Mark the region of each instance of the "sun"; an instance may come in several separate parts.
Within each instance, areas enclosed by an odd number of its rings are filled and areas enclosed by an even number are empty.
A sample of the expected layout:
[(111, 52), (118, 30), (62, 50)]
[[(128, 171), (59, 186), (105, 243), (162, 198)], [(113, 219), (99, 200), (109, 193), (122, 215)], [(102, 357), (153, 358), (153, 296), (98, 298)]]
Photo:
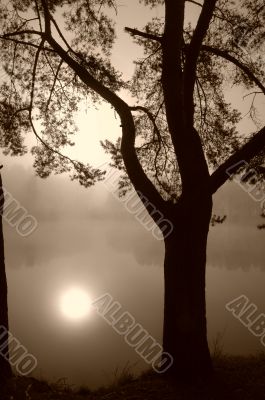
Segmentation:
[(64, 316), (70, 319), (77, 320), (84, 318), (89, 314), (91, 307), (91, 300), (89, 296), (85, 290), (78, 288), (71, 288), (66, 291), (61, 297), (60, 302), (60, 307), (62, 312)]

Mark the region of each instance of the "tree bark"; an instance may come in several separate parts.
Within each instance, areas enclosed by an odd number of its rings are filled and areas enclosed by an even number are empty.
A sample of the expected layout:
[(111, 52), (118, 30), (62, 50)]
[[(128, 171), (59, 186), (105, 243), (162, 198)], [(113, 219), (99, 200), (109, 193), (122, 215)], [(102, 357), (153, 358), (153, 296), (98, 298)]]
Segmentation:
[[(8, 332), (9, 328), (8, 319), (8, 313), (7, 290), (7, 283), (5, 266), (4, 247), (3, 226), (2, 222), (2, 218), (4, 203), (4, 199), (1, 174), (0, 172), (0, 322), (1, 332), (0, 344), (6, 342), (8, 339)], [(5, 349), (5, 358), (0, 354), (0, 382), (2, 383), (12, 376), (11, 367), (8, 360), (8, 355), (6, 355), (6, 346)], [(7, 334), (3, 334), (5, 328)]]
[(212, 198), (207, 195), (200, 199), (193, 198), (193, 202), (188, 199), (182, 201), (174, 218), (174, 230), (165, 241), (164, 283), (165, 281), (163, 348), (173, 356), (174, 362), (168, 372), (178, 379), (210, 378), (213, 371), (207, 340), (206, 306), (205, 291), (206, 246), (212, 207)]

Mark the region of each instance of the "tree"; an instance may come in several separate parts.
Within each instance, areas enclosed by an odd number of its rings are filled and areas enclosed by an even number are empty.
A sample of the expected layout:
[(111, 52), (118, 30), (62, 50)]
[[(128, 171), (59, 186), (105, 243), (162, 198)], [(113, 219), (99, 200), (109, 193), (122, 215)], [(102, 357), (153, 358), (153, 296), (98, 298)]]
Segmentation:
[[(5, 343), (8, 339), (8, 332), (9, 328), (8, 321), (8, 315), (7, 292), (7, 284), (5, 268), (4, 245), (3, 227), (2, 220), (2, 216), (4, 205), (4, 201), (1, 172), (0, 174), (0, 221), (0, 323), (1, 331), (0, 342), (1, 344)], [(7, 379), (11, 377), (11, 367), (8, 360), (8, 354), (5, 349), (5, 358), (0, 354), (0, 382), (3, 383)]]
[[(134, 76), (130, 82), (124, 81), (108, 60), (115, 37), (113, 21), (118, 10), (113, 0), (91, 1), (55, 0), (13, 0), (1, 6), (1, 36), (2, 64), (11, 81), (1, 85), (1, 107), (2, 147), (11, 153), (23, 148), (23, 131), (32, 130), (38, 140), (38, 145), (31, 150), (35, 157), (34, 165), (38, 174), (44, 178), (54, 171), (58, 173), (67, 171), (84, 186), (88, 186), (103, 178), (104, 172), (71, 160), (61, 154), (60, 149), (73, 143), (69, 139), (74, 130), (72, 117), (81, 98), (88, 97), (92, 102), (105, 101), (111, 105), (119, 116), (121, 124), (121, 138), (115, 143), (106, 140), (102, 145), (112, 155), (112, 164), (121, 171), (120, 189), (123, 194), (133, 186), (144, 202), (147, 211), (160, 228), (161, 214), (171, 222), (174, 228), (170, 235), (164, 235), (165, 251), (164, 273), (165, 287), (163, 346), (175, 359), (170, 371), (179, 376), (208, 376), (212, 374), (212, 366), (207, 340), (205, 293), (205, 275), (207, 238), (212, 210), (212, 196), (228, 179), (233, 174), (243, 169), (245, 174), (253, 166), (261, 166), (264, 161), (265, 126), (248, 135), (242, 135), (236, 129), (242, 115), (226, 100), (225, 89), (230, 86), (242, 86), (253, 99), (250, 115), (255, 119), (255, 99), (265, 93), (263, 48), (265, 33), (265, 6), (263, 0), (240, 0), (236, 1), (218, 0), (193, 1), (189, 0), (140, 0), (148, 7), (161, 7), (165, 12), (164, 18), (154, 18), (141, 30), (130, 27), (124, 28), (144, 50), (144, 57), (136, 60)], [(188, 9), (190, 5), (200, 11), (196, 22), (189, 22)], [(137, 104), (130, 105), (122, 99), (121, 89), (129, 91)], [(242, 169), (242, 159), (247, 163)], [(261, 172), (259, 182), (264, 178)]]

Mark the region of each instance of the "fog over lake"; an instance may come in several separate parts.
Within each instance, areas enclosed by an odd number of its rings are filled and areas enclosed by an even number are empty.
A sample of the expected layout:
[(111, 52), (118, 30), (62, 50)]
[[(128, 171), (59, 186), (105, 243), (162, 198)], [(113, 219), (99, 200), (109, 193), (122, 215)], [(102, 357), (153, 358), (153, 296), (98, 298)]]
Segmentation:
[[(71, 384), (85, 384), (94, 387), (113, 380), (115, 368), (122, 370), (128, 361), (135, 372), (149, 367), (103, 319), (92, 309), (84, 320), (76, 321), (68, 320), (63, 314), (60, 307), (60, 298), (65, 291), (72, 287), (83, 288), (93, 300), (108, 292), (155, 338), (160, 342), (162, 338), (163, 306), (163, 243), (157, 240), (124, 208), (124, 204), (109, 193), (102, 184), (86, 190), (63, 176), (53, 176), (46, 180), (35, 177), (31, 168), (23, 168), (18, 162), (4, 168), (2, 173), (5, 187), (38, 221), (38, 228), (28, 237), (20, 237), (15, 229), (4, 223), (7, 270), (9, 293), (10, 330), (38, 360), (38, 367), (34, 372), (35, 376), (53, 380), (66, 377)], [(256, 229), (260, 221), (260, 205), (234, 183), (228, 182), (214, 198), (214, 212), (219, 215), (228, 215), (227, 220), (222, 224), (218, 224), (210, 229), (208, 249), (207, 282), (208, 334), (211, 348), (217, 334), (221, 335), (225, 352), (236, 354), (254, 353), (264, 349), (257, 338), (225, 309), (226, 303), (243, 294), (256, 304), (260, 313), (265, 312), (264, 298), (265, 268), (264, 230)]]

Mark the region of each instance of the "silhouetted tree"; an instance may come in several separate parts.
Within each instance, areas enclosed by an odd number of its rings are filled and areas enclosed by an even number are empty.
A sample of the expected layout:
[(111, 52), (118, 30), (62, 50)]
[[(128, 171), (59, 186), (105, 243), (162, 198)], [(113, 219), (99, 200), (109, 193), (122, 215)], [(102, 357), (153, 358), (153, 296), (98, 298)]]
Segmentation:
[[(134, 74), (131, 82), (125, 82), (109, 61), (110, 51), (115, 39), (115, 32), (112, 20), (118, 11), (113, 0), (53, 0), (11, 0), (1, 5), (1, 49), (2, 66), (11, 79), (1, 84), (0, 119), (2, 130), (2, 146), (9, 152), (23, 147), (23, 133), (31, 129), (38, 139), (38, 145), (31, 150), (35, 157), (34, 165), (38, 174), (44, 178), (54, 171), (58, 173), (68, 171), (86, 187), (103, 178), (103, 172), (63, 157), (59, 150), (71, 143), (69, 138), (74, 131), (73, 116), (81, 99), (88, 98), (93, 102), (104, 100), (114, 108), (121, 121), (121, 138), (115, 143), (106, 140), (102, 145), (112, 156), (112, 165), (124, 172), (120, 181), (120, 189), (123, 193), (133, 186), (142, 198), (148, 198), (145, 207), (156, 223), (161, 227), (161, 214), (173, 223), (173, 232), (165, 238), (165, 260), (164, 264), (165, 294), (163, 346), (175, 358), (171, 372), (182, 375), (211, 375), (212, 367), (207, 341), (205, 293), (205, 274), (207, 238), (212, 210), (212, 195), (226, 182), (230, 175), (240, 170), (240, 161), (244, 160), (248, 163), (244, 171), (253, 166), (262, 166), (264, 160), (265, 126), (246, 136), (236, 130), (241, 116), (225, 99), (225, 89), (234, 86), (244, 87), (253, 99), (249, 115), (255, 120), (255, 101), (264, 91), (264, 62), (265, 8), (263, 0), (240, 0), (236, 2), (224, 0), (141, 0), (144, 5), (164, 9), (165, 17), (153, 19), (141, 30), (130, 27), (125, 29), (144, 50), (144, 56), (136, 61)], [(129, 91), (136, 100), (136, 105), (130, 105), (122, 98), (121, 89)], [(195, 22), (189, 19), (187, 7), (198, 8), (199, 16)]]

